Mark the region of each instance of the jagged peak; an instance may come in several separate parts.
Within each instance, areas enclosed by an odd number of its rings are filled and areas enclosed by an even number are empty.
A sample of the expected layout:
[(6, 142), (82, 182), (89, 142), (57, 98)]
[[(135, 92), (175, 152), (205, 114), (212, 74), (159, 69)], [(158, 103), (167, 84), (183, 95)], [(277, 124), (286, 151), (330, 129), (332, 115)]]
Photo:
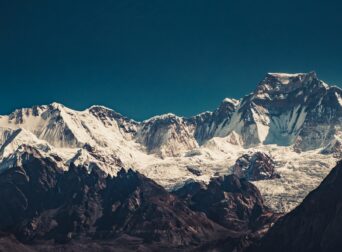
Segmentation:
[(59, 108), (63, 108), (66, 107), (62, 104), (57, 102), (53, 102), (48, 105), (54, 108), (61, 109)]
[(54, 103), (51, 103), (47, 106), (46, 106), (48, 110), (54, 111), (65, 112), (69, 114), (73, 114), (83, 112), (79, 110), (72, 109), (62, 104), (57, 102), (52, 102)]
[(90, 111), (96, 109), (100, 109), (110, 111), (114, 111), (114, 110), (105, 106), (101, 105), (95, 105), (97, 104), (93, 105), (86, 109), (86, 110)]
[(183, 117), (178, 116), (172, 113), (165, 113), (167, 114), (157, 115), (152, 117), (144, 121), (144, 123), (152, 122), (161, 120), (176, 119), (182, 119)]
[[(342, 89), (340, 87), (335, 85), (331, 85), (330, 87), (329, 85), (329, 90), (330, 89), (334, 91), (341, 91), (342, 93)], [(326, 85), (327, 85), (329, 84), (323, 83)]]
[(129, 118), (114, 110), (105, 106), (99, 105), (94, 105), (85, 110), (85, 111), (90, 113), (97, 117), (108, 117), (117, 120), (122, 120), (126, 122), (133, 123), (131, 124), (137, 125), (141, 123), (133, 119)]
[(92, 106), (85, 110), (86, 111), (91, 113), (95, 113), (96, 114), (100, 112), (101, 113), (110, 114), (114, 114), (119, 117), (126, 118), (128, 120), (132, 120), (124, 116), (120, 113), (112, 109), (105, 106), (99, 105), (92, 105)]
[[(35, 106), (23, 108), (20, 108), (16, 109), (8, 115), (8, 116), (10, 120), (18, 118), (20, 118), (24, 115), (30, 115), (30, 114), (34, 115), (38, 115), (44, 111), (49, 106), (45, 105), (35, 105)], [(1, 116), (4, 117), (8, 117), (6, 116)]]
[(274, 79), (278, 81), (279, 81), (280, 84), (287, 85), (294, 81), (304, 81), (310, 79), (317, 79), (317, 75), (316, 72), (312, 71), (311, 72), (305, 73), (267, 73), (265, 79)]
[(235, 105), (233, 106), (237, 106), (240, 102), (239, 100), (231, 98), (227, 98), (223, 99), (221, 103), (229, 103)]
[(11, 113), (9, 115), (9, 120), (16, 120), (17, 123), (23, 123), (23, 117), (26, 116), (39, 116), (45, 112), (48, 111), (60, 111), (58, 112), (66, 111), (70, 113), (74, 112), (76, 111), (66, 107), (62, 104), (60, 103), (54, 102), (47, 105), (35, 105), (30, 107), (20, 108), (15, 110)]
[(270, 72), (266, 74), (266, 77), (271, 77), (279, 79), (286, 78), (286, 79), (295, 78), (306, 74), (304, 73), (290, 73), (274, 72)]
[(124, 179), (135, 178), (141, 180), (146, 179), (148, 178), (143, 177), (139, 172), (134, 170), (133, 168), (129, 168), (125, 169), (124, 167), (121, 167), (119, 171), (117, 173), (115, 177), (118, 178)]
[[(260, 94), (273, 93), (281, 93), (285, 94), (302, 87), (315, 87), (317, 84), (323, 87), (328, 88), (329, 86), (322, 81), (317, 78), (317, 74), (313, 71), (306, 73), (297, 73), (293, 74), (287, 73), (267, 73), (265, 77), (259, 84), (256, 89), (254, 93), (258, 94), (259, 97)], [(315, 85), (310, 85), (314, 83)]]
[(201, 117), (209, 115), (212, 115), (214, 113), (211, 111), (205, 111), (203, 112), (202, 112), (190, 118), (190, 119), (193, 118), (197, 117)]

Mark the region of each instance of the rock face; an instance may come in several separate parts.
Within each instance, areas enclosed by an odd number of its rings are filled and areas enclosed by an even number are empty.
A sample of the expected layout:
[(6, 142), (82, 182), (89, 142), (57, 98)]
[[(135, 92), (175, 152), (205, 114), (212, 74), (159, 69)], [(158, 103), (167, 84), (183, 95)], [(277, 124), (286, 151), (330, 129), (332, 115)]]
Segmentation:
[(162, 157), (169, 156), (177, 156), (186, 151), (196, 148), (198, 145), (194, 137), (191, 132), (191, 127), (185, 119), (171, 114), (165, 114), (167, 115), (157, 116), (152, 118), (146, 121), (144, 121), (138, 135), (137, 141), (145, 146), (148, 152), (157, 154)]
[(335, 139), (334, 139), (324, 148), (321, 151), (322, 154), (332, 154), (337, 158), (341, 158), (342, 156), (342, 144), (341, 140)]
[(121, 133), (122, 134), (128, 138), (128, 139), (133, 137), (137, 132), (139, 127), (139, 123), (133, 120), (126, 117), (115, 111), (102, 106), (93, 106), (88, 109), (89, 113), (96, 117), (97, 118), (107, 127), (112, 127), (116, 125), (117, 125)]
[(0, 251), (19, 252), (32, 252), (37, 251), (27, 246), (26, 246), (18, 241), (13, 235), (0, 232)]
[(174, 192), (178, 196), (186, 201), (194, 211), (204, 212), (207, 216), (207, 217), (225, 227), (236, 232), (253, 232), (262, 230), (264, 228), (268, 228), (270, 224), (274, 223), (279, 216), (274, 213), (264, 205), (263, 200), (258, 190), (255, 186), (244, 179), (239, 179), (235, 174), (217, 178), (211, 180), (208, 186), (206, 186), (198, 182), (189, 183)]
[(179, 250), (200, 249), (209, 246), (218, 250), (224, 241), (224, 247), (241, 249), (251, 243), (244, 240), (247, 234), (261, 235), (278, 217), (264, 206), (259, 191), (252, 184), (233, 175), (213, 180), (208, 186), (200, 183), (189, 183), (174, 194), (170, 193), (150, 179), (132, 170), (120, 170), (116, 177), (109, 177), (100, 168), (93, 166), (91, 170), (71, 165), (68, 171), (61, 170), (52, 159), (40, 157), (33, 151), (22, 156), (26, 161), (23, 165), (9, 169), (0, 174), (0, 195), (2, 202), (0, 206), (0, 233), (0, 246), (11, 246), (21, 248), (28, 251), (33, 250), (47, 251), (51, 249), (75, 250), (86, 249), (86, 244), (94, 250), (123, 251), (136, 251), (139, 247), (144, 251), (157, 251), (163, 248)]
[(205, 112), (188, 119), (187, 121), (195, 127), (194, 134), (195, 138), (199, 144), (203, 143), (207, 140), (213, 138), (211, 137), (222, 135), (223, 132), (221, 132), (231, 121), (232, 116), (237, 110), (239, 104), (238, 100), (226, 98), (221, 103), (219, 107), (213, 112)]
[(331, 172), (324, 180), (318, 188), (311, 192), (297, 208), (282, 218), (273, 226), (260, 243), (249, 250), (250, 251), (310, 251), (341, 251), (342, 247), (341, 233), (342, 233), (342, 169), (342, 164), (340, 161)]
[(237, 160), (232, 170), (234, 174), (241, 178), (244, 178), (251, 181), (280, 178), (280, 176), (275, 171), (275, 166), (274, 162), (270, 156), (264, 153), (260, 152), (256, 152), (252, 154), (245, 154), (239, 158)]
[(165, 244), (170, 247), (194, 245), (221, 236), (224, 229), (217, 224), (209, 220), (202, 214), (191, 211), (183, 202), (149, 179), (131, 170), (127, 171), (121, 170), (115, 178), (105, 177), (102, 171), (94, 168), (91, 174), (79, 167), (72, 167), (66, 172), (59, 170), (51, 161), (32, 157), (26, 157), (31, 160), (21, 168), (13, 168), (0, 175), (0, 191), (2, 202), (0, 209), (0, 230), (9, 233), (13, 233), (21, 242), (30, 243), (42, 240), (51, 240), (57, 243), (63, 243), (84, 238), (101, 239), (116, 238), (123, 234), (140, 238), (145, 242), (155, 242)]
[[(304, 74), (291, 74), (269, 73), (252, 94), (244, 98), (239, 109), (239, 118), (242, 123), (239, 130), (243, 137), (245, 145), (251, 145), (260, 143), (267, 144), (275, 144), (287, 146), (291, 145), (295, 143), (302, 150), (314, 149), (327, 144), (332, 139), (329, 137), (322, 142), (323, 139), (333, 128), (338, 127), (338, 122), (341, 117), (341, 91), (339, 88), (331, 87), (319, 80), (314, 72)], [(331, 132), (330, 136), (335, 135)]]

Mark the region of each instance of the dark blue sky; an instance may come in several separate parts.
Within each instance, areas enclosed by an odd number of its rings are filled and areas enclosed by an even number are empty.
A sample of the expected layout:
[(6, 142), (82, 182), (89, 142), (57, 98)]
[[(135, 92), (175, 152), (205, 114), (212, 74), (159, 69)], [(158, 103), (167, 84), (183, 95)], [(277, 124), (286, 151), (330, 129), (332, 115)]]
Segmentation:
[(19, 107), (50, 103), (56, 101), (76, 109), (83, 109), (93, 104), (101, 104), (112, 108), (130, 117), (141, 120), (156, 114), (171, 112), (181, 115), (189, 116), (207, 110), (213, 110), (225, 96), (238, 98), (250, 92), (263, 77), (266, 72), (302, 72), (315, 70), (321, 79), (334, 84), (342, 84), (342, 1), (316, 0), (278, 1), (246, 0), (242, 1), (200, 0), (174, 0), (170, 1), (152, 0), (103, 0), (99, 1), (81, 0), (35, 1), (0, 0), (0, 114), (5, 114)]

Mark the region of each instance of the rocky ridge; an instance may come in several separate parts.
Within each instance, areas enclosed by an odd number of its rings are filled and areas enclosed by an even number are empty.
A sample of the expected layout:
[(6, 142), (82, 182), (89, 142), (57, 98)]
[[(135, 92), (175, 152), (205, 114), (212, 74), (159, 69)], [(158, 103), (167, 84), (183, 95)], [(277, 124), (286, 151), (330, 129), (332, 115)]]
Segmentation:
[[(56, 167), (52, 160), (41, 158), (34, 151), (25, 157), (27, 161), (23, 166), (10, 169), (0, 174), (0, 194), (2, 201), (0, 208), (0, 229), (1, 233), (0, 246), (10, 246), (14, 249), (24, 247), (28, 250), (48, 251), (60, 248), (67, 251), (73, 251), (87, 244), (94, 249), (113, 251), (135, 251), (139, 249), (143, 251), (157, 251), (163, 248), (176, 251), (200, 248), (215, 241), (219, 243), (223, 240), (232, 247), (239, 246), (243, 247), (247, 245), (244, 241), (246, 235), (250, 235), (264, 229), (276, 220), (278, 216), (265, 207), (260, 194), (255, 186), (232, 175), (212, 181), (208, 187), (208, 191), (204, 191), (207, 200), (219, 203), (220, 199), (229, 199), (229, 203), (213, 207), (204, 202), (197, 202), (195, 193), (190, 201), (176, 194), (172, 194), (153, 181), (132, 170), (120, 170), (116, 177), (108, 177), (100, 168), (94, 167), (90, 172), (83, 167), (72, 166), (65, 172)], [(225, 210), (226, 214), (220, 215), (223, 219), (217, 219), (215, 214), (234, 206), (230, 211)], [(18, 240), (15, 246), (10, 245), (13, 240)], [(244, 213), (240, 215), (240, 209), (243, 205)], [(125, 246), (119, 244), (125, 240)], [(246, 199), (250, 204), (243, 203)], [(111, 248), (109, 244), (116, 245)]]

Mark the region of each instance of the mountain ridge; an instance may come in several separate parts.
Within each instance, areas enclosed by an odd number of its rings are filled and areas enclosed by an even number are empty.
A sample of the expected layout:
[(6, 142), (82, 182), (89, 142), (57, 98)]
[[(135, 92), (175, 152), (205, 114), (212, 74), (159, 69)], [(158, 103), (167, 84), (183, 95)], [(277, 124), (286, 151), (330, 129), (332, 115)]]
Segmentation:
[[(216, 202), (221, 199), (229, 199), (230, 203), (235, 202), (236, 206), (223, 216), (233, 221), (235, 225), (226, 225), (230, 221), (215, 220), (213, 212), (226, 212), (226, 204), (218, 205), (214, 208), (210, 209), (211, 215), (203, 213), (201, 209), (191, 209), (188, 203), (178, 196), (167, 191), (161, 186), (138, 172), (121, 169), (114, 178), (105, 176), (104, 172), (96, 166), (90, 173), (84, 167), (71, 165), (67, 171), (60, 170), (51, 159), (39, 157), (36, 153), (25, 154), (28, 161), (22, 166), (8, 170), (0, 174), (0, 195), (3, 201), (0, 207), (0, 249), (3, 242), (3, 237), (9, 237), (8, 242), (12, 242), (14, 237), (21, 242), (15, 242), (18, 246), (23, 243), (33, 250), (46, 251), (64, 246), (66, 251), (74, 251), (82, 244), (90, 244), (86, 251), (92, 250), (120, 251), (120, 247), (125, 251), (136, 251), (147, 247), (142, 251), (160, 251), (163, 247), (170, 251), (188, 251), (211, 242), (225, 239), (232, 248), (244, 240), (244, 236), (253, 233), (257, 236), (275, 222), (279, 215), (275, 214), (266, 207), (257, 188), (247, 181), (238, 179), (235, 175), (228, 175), (221, 179), (212, 180), (209, 190), (202, 192), (207, 194), (207, 200), (211, 199)], [(242, 206), (245, 214), (238, 214)], [(206, 208), (206, 203), (198, 202)], [(95, 245), (100, 248), (89, 249)], [(247, 223), (241, 227), (238, 223)], [(12, 245), (10, 251), (17, 247)]]
[[(141, 172), (169, 189), (190, 179), (194, 179), (208, 183), (212, 177), (232, 173), (231, 168), (239, 157), (251, 151), (259, 151), (267, 154), (271, 152), (277, 164), (275, 168), (288, 174), (281, 174), (279, 182), (273, 181), (280, 194), (296, 191), (296, 195), (300, 195), (297, 202), (327, 174), (328, 169), (319, 168), (309, 157), (316, 155), (325, 166), (330, 167), (342, 152), (342, 90), (336, 87), (331, 87), (319, 79), (314, 72), (296, 74), (268, 73), (252, 92), (239, 100), (225, 98), (215, 111), (201, 113), (191, 117), (181, 117), (170, 113), (153, 117), (140, 122), (130, 119), (115, 111), (104, 106), (94, 105), (82, 111), (72, 110), (59, 103), (55, 103), (16, 110), (7, 116), (0, 116), (0, 167), (2, 171), (22, 162), (21, 154), (28, 145), (43, 156), (56, 160), (60, 168), (66, 170), (71, 162), (85, 166), (90, 170), (96, 165), (109, 175), (114, 175), (123, 167), (134, 167)], [(270, 188), (261, 181), (256, 181), (269, 204), (281, 204), (278, 197), (272, 196)], [(298, 173), (298, 166), (302, 166), (302, 177), (308, 176), (308, 180), (305, 184), (305, 192), (301, 192), (300, 185), (294, 180), (293, 174)], [(295, 186), (291, 190), (285, 189), (281, 182), (290, 182)], [(309, 172), (310, 165), (316, 167), (314, 173)], [(284, 155), (293, 156), (293, 160), (286, 160)], [(285, 163), (286, 169), (281, 170), (281, 163)]]

